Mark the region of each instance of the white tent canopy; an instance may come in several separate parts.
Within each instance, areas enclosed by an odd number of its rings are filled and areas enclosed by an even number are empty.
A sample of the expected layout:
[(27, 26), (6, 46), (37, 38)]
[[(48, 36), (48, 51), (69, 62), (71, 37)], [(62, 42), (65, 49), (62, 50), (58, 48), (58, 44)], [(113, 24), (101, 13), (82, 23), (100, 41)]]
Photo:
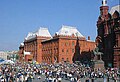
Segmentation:
[(14, 62), (10, 60), (6, 60), (2, 62), (0, 62), (0, 64), (14, 64)]
[(31, 55), (31, 52), (28, 52), (24, 51), (24, 55)]

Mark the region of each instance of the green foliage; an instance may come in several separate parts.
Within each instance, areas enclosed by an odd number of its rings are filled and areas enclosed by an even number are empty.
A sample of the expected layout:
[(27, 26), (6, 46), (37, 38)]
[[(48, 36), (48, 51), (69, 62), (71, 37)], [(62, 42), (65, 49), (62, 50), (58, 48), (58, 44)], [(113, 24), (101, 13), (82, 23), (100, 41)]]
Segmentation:
[(19, 55), (17, 53), (16, 55), (16, 60), (20, 59), (19, 58)]

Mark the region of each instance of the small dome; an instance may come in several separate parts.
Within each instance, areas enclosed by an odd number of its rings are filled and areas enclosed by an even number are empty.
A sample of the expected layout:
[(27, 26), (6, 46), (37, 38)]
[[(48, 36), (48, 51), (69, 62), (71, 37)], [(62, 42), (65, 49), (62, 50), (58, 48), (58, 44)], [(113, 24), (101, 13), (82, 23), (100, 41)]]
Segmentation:
[(24, 46), (24, 43), (19, 44), (22, 46)]

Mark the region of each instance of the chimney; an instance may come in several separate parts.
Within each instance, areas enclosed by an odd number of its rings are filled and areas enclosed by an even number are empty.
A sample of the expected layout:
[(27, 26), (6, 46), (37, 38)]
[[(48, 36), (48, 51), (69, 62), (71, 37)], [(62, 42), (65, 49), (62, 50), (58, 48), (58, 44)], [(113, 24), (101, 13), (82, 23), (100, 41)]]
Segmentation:
[(88, 40), (90, 40), (90, 36), (88, 36)]

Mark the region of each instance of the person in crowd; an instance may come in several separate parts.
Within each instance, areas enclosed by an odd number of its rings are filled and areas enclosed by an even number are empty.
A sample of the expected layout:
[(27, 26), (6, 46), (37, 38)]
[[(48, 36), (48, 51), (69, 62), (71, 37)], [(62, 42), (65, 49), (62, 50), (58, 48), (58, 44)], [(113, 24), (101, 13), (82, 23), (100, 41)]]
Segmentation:
[[(91, 67), (85, 67), (84, 65), (80, 64), (81, 65), (73, 64), (64, 64), (64, 63), (62, 64), (58, 63), (60, 64), (55, 63), (57, 64), (47, 64), (43, 63), (45, 64), (40, 63), (38, 68), (36, 65), (35, 65), (27, 63), (23, 64), (25, 63), (19, 63), (21, 64), (16, 63), (15, 64), (11, 64), (5, 65), (4, 64), (0, 66), (0, 78), (1, 82), (11, 82), (9, 81), (16, 82), (31, 82), (35, 79), (33, 78), (38, 78), (38, 80), (41, 80), (41, 76), (45, 76), (45, 79), (43, 79), (47, 82), (62, 82), (62, 80), (66, 80), (72, 82), (80, 82), (82, 78), (90, 78), (88, 79), (86, 79), (86, 82), (90, 82), (90, 80), (91, 78), (91, 82), (93, 82), (98, 78), (103, 78), (103, 82), (106, 82), (106, 80), (110, 80), (112, 79), (116, 82), (117, 82), (119, 75), (120, 74), (118, 69), (112, 68), (106, 69), (105, 71), (98, 69), (94, 69)], [(96, 79), (93, 79), (94, 78)]]

